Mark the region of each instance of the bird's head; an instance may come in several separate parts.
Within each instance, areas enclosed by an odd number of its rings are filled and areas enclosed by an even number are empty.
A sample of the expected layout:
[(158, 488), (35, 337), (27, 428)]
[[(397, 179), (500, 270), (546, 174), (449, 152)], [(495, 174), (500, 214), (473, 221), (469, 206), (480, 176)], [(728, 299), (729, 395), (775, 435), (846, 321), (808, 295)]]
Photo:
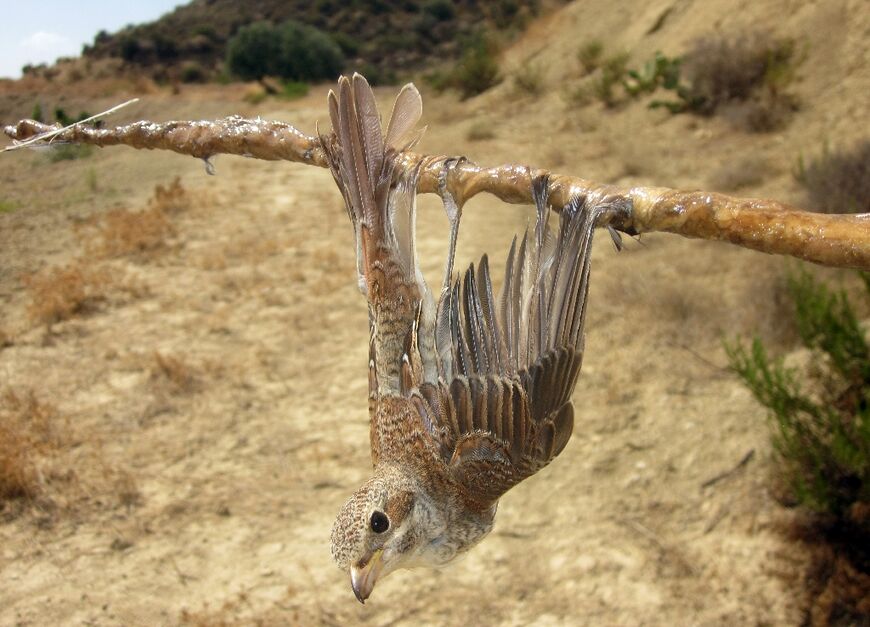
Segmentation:
[(359, 488), (342, 507), (333, 526), (331, 541), (332, 555), (339, 567), (350, 574), (353, 591), (360, 602), (364, 602), (370, 595), (377, 581), (395, 570), (423, 565), (428, 561), (424, 553), (428, 545), (442, 535), (445, 529), (444, 522), (424, 490), (412, 476), (395, 467), (379, 466), (374, 476)]

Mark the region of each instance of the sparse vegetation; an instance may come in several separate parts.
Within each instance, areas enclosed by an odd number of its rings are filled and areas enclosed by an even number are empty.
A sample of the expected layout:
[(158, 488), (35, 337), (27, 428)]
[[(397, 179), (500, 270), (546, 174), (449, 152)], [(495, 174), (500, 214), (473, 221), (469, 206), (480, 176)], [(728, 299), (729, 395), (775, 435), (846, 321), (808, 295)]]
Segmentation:
[(598, 69), (604, 49), (603, 43), (599, 40), (592, 40), (583, 44), (578, 51), (578, 59), (580, 62), (584, 73), (589, 74)]
[(18, 392), (7, 388), (0, 396), (0, 512), (5, 510), (4, 502), (13, 499), (31, 499), (37, 497), (49, 479), (43, 467), (45, 458), (51, 456), (61, 445), (63, 441), (61, 421), (57, 410), (54, 406), (39, 399), (33, 390)]
[(788, 90), (800, 61), (794, 41), (786, 39), (773, 39), (756, 34), (730, 38), (715, 36), (703, 38), (683, 57), (668, 57), (658, 52), (639, 69), (629, 69), (627, 65), (628, 55), (624, 53), (612, 55), (602, 60), (604, 49), (598, 41), (586, 43), (577, 54), (584, 74), (591, 74), (591, 78), (568, 92), (567, 99), (569, 104), (581, 106), (589, 102), (590, 94), (610, 108), (625, 100), (655, 93), (660, 89), (668, 90), (676, 96), (675, 100), (655, 99), (650, 102), (650, 108), (665, 108), (672, 113), (691, 112), (706, 115), (719, 113), (731, 119), (737, 126), (753, 132), (765, 132), (781, 127), (797, 107), (797, 100)]
[(57, 144), (50, 148), (47, 154), (48, 161), (51, 163), (86, 158), (93, 154), (95, 148), (91, 145), (83, 144)]
[(767, 161), (755, 153), (744, 156), (740, 156), (734, 159), (726, 161), (713, 171), (708, 178), (708, 185), (716, 191), (733, 192), (761, 184), (770, 172), (770, 166)]
[(288, 81), (283, 84), (282, 89), (280, 94), (283, 99), (291, 100), (301, 98), (308, 94), (309, 86), (306, 82)]
[(53, 324), (94, 310), (101, 302), (105, 301), (108, 288), (113, 284), (113, 278), (108, 270), (95, 268), (81, 261), (77, 261), (63, 266), (52, 267), (35, 274), (24, 277), (23, 281), (30, 293), (31, 301), (27, 311), (32, 322), (45, 325), (50, 328)]
[(771, 411), (775, 427), (774, 441), (785, 477), (797, 501), (813, 510), (842, 517), (854, 503), (870, 502), (870, 348), (845, 292), (832, 291), (804, 270), (789, 277), (789, 290), (794, 303), (798, 331), (806, 347), (819, 353), (814, 363), (821, 367), (812, 375), (823, 382), (816, 396), (806, 390), (808, 384), (800, 379), (796, 371), (770, 360), (760, 340), (756, 338), (749, 349), (741, 344), (726, 345), (732, 369), (743, 379), (756, 398)]
[(466, 134), (466, 138), (470, 141), (474, 142), (492, 139), (496, 137), (493, 125), (485, 120), (479, 120), (471, 124)]
[(484, 92), (499, 83), (501, 79), (497, 58), (497, 53), (495, 43), (483, 36), (476, 36), (468, 41), (465, 46), (463, 55), (457, 65), (453, 68), (447, 81), (447, 86), (452, 87), (458, 90), (462, 99), (466, 99)]
[(0, 214), (4, 213), (8, 213), (13, 211), (17, 208), (17, 204), (15, 202), (3, 199), (0, 199)]
[(870, 212), (870, 139), (863, 139), (850, 149), (832, 152), (826, 147), (820, 156), (806, 163), (800, 158), (795, 176), (807, 191), (809, 208), (826, 213), (857, 213)]
[(166, 247), (166, 239), (174, 233), (174, 229), (165, 211), (158, 207), (150, 207), (142, 210), (113, 209), (105, 214), (98, 229), (97, 240), (89, 252), (104, 257), (114, 257), (155, 252)]
[(132, 210), (120, 208), (110, 210), (91, 224), (95, 229), (94, 239), (88, 244), (88, 253), (95, 257), (117, 257), (131, 255), (153, 254), (166, 248), (168, 240), (175, 232), (170, 215), (189, 209), (192, 205), (192, 199), (177, 177), (167, 186), (157, 185), (147, 207), (140, 210)]
[(192, 392), (196, 386), (196, 379), (193, 369), (178, 357), (156, 351), (152, 354), (154, 359), (151, 371), (151, 381), (159, 387), (167, 387), (169, 392), (176, 394), (186, 394)]
[(599, 75), (595, 79), (592, 84), (592, 92), (598, 99), (608, 107), (613, 107), (618, 103), (619, 98), (615, 90), (617, 86), (621, 85), (627, 72), (628, 53), (623, 52), (612, 55), (608, 57), (601, 63)]
[[(798, 330), (804, 345), (814, 353), (803, 377), (797, 370), (770, 359), (761, 341), (757, 337), (749, 348), (738, 342), (726, 345), (731, 369), (740, 376), (759, 402), (769, 409), (773, 427), (773, 441), (777, 455), (778, 469), (788, 490), (788, 500), (816, 514), (810, 524), (814, 531), (808, 535), (824, 538), (830, 546), (822, 552), (824, 569), (811, 573), (808, 579), (809, 605), (808, 616), (823, 615), (823, 624), (831, 624), (830, 619), (845, 618), (845, 624), (870, 614), (866, 595), (854, 594), (857, 586), (870, 584), (870, 346), (846, 293), (832, 290), (804, 270), (789, 276), (789, 290), (793, 299)], [(870, 276), (864, 274), (863, 279), (870, 295)]]
[(789, 116), (797, 107), (797, 99), (787, 91), (795, 77), (800, 61), (795, 42), (788, 39), (772, 39), (757, 33), (730, 37), (708, 37), (698, 40), (683, 58), (682, 64), (685, 83), (678, 82), (672, 87), (679, 101), (655, 103), (674, 112), (689, 111), (706, 115), (722, 112), (739, 126), (756, 133), (773, 130), (785, 124)]
[(537, 96), (541, 94), (543, 90), (544, 84), (543, 68), (535, 64), (529, 62), (525, 62), (517, 69), (513, 75), (513, 83), (516, 90), (521, 93), (531, 96)]

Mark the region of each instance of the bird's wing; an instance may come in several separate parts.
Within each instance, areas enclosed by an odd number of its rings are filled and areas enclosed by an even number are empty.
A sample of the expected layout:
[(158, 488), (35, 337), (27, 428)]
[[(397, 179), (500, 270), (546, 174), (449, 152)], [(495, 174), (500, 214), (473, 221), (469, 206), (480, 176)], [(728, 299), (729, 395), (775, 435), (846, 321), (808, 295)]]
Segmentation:
[(473, 265), (442, 297), (438, 307), (435, 334), (441, 372), (437, 381), (429, 380), (411, 393), (419, 413), (440, 439), (441, 452), (455, 478), (465, 487), (469, 496), (483, 506), (488, 506), (514, 485), (539, 470), (561, 452), (569, 440), (573, 426), (573, 410), (570, 399), (580, 371), (583, 352), (583, 333), (589, 278), (590, 254), (595, 219), (603, 205), (590, 206), (580, 197), (563, 208), (555, 235), (548, 227), (547, 179), (542, 177), (532, 183), (538, 214), (534, 233), (513, 244), (508, 256), (500, 299), (494, 299), (487, 257), (483, 257), (476, 270)]
[[(413, 84), (406, 85), (397, 96), (384, 136), (373, 92), (365, 78), (356, 73), (352, 78), (340, 77), (337, 92), (329, 91), (328, 104), (334, 133), (320, 137), (332, 174), (343, 195), (355, 232), (359, 288), (368, 300), (370, 325), (369, 404), (373, 435), (377, 427), (378, 407), (382, 398), (402, 395), (402, 377), (410, 366), (417, 382), (424, 379), (424, 363), (435, 376), (434, 338), (432, 334), (421, 334), (420, 330), (434, 328), (435, 304), (417, 263), (414, 234), (418, 166), (404, 164), (401, 153), (416, 141), (414, 130), (421, 117), (423, 101)], [(373, 438), (373, 460), (378, 460)]]

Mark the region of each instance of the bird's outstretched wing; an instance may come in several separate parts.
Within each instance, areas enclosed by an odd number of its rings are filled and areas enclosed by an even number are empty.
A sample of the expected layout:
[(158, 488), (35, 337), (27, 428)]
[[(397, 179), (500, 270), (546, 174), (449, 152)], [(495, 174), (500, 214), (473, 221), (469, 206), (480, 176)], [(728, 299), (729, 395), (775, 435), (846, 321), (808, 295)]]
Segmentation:
[(438, 380), (430, 380), (410, 392), (419, 412), (440, 438), (442, 454), (455, 478), (481, 507), (488, 507), (510, 488), (542, 468), (563, 450), (573, 430), (573, 409), (570, 401), (582, 362), (584, 323), (589, 281), (590, 255), (595, 220), (603, 206), (590, 206), (580, 197), (563, 208), (555, 234), (548, 226), (547, 179), (541, 176), (532, 183), (538, 213), (534, 232), (513, 243), (507, 260), (500, 298), (494, 298), (487, 256), (452, 284), (439, 303), (435, 330), (439, 372)]

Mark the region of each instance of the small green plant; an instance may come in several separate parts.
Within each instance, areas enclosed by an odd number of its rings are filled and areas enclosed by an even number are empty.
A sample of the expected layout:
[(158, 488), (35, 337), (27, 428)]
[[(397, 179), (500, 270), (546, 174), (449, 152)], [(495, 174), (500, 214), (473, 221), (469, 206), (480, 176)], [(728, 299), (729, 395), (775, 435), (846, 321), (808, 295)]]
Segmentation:
[(496, 135), (494, 130), (492, 124), (484, 120), (473, 122), (466, 134), (466, 138), (473, 142), (494, 139)]
[(195, 61), (188, 61), (183, 64), (180, 71), (180, 80), (184, 83), (199, 83), (207, 81), (208, 76), (206, 71), (201, 64)]
[(99, 191), (99, 188), (97, 172), (94, 167), (89, 167), (85, 175), (85, 181), (87, 189), (92, 193), (95, 193)]
[(55, 120), (62, 126), (69, 126), (76, 123), (91, 117), (91, 114), (85, 111), (81, 111), (77, 117), (73, 117), (67, 114), (65, 110), (59, 106), (56, 107), (54, 112)]
[[(840, 520), (848, 521), (855, 506), (870, 504), (870, 347), (845, 292), (833, 291), (805, 270), (789, 275), (789, 291), (796, 306), (795, 317), (800, 336), (805, 346), (814, 351), (813, 381), (801, 378), (796, 370), (785, 367), (781, 361), (770, 359), (761, 341), (756, 338), (748, 348), (740, 341), (725, 345), (731, 369), (740, 376), (758, 401), (769, 409), (774, 431), (773, 440), (783, 477), (797, 503)], [(864, 281), (870, 295), (870, 276), (863, 274)]]
[(597, 98), (603, 102), (607, 107), (613, 107), (617, 105), (620, 99), (614, 89), (622, 83), (627, 72), (628, 53), (623, 52), (611, 56), (604, 60), (600, 68), (600, 74), (592, 85), (593, 92)]
[(679, 57), (671, 58), (664, 56), (661, 52), (656, 52), (654, 58), (646, 62), (641, 70), (628, 70), (627, 78), (623, 80), (623, 84), (628, 94), (634, 97), (646, 93), (651, 93), (660, 87), (671, 90), (676, 90), (679, 84), (681, 59)]
[(521, 93), (531, 96), (536, 96), (542, 93), (544, 85), (543, 69), (539, 66), (526, 62), (513, 74), (513, 83), (516, 90)]
[(599, 40), (592, 40), (583, 44), (578, 51), (578, 58), (585, 74), (590, 74), (599, 67), (604, 49), (603, 43)]
[(17, 204), (11, 201), (0, 199), (0, 214), (5, 213), (9, 213), (13, 211), (17, 208)]
[(279, 96), (284, 99), (291, 100), (304, 97), (309, 92), (309, 86), (307, 83), (298, 81), (288, 81), (283, 83), (282, 88)]
[(31, 113), (31, 119), (32, 119), (38, 122), (44, 122), (43, 117), (43, 112), (41, 104), (38, 102), (35, 103)]
[(806, 163), (803, 157), (799, 158), (794, 177), (806, 189), (810, 206), (815, 210), (827, 213), (857, 213), (870, 212), (870, 139), (863, 139), (850, 149), (832, 152), (827, 145), (820, 156)]
[(462, 99), (467, 99), (490, 89), (501, 81), (495, 46), (493, 42), (483, 36), (479, 35), (466, 42), (462, 57), (451, 73), (448, 83), (459, 91)]
[(49, 150), (47, 154), (48, 161), (51, 163), (56, 163), (61, 161), (76, 160), (89, 157), (93, 154), (94, 147), (90, 145), (78, 144), (55, 144)]

